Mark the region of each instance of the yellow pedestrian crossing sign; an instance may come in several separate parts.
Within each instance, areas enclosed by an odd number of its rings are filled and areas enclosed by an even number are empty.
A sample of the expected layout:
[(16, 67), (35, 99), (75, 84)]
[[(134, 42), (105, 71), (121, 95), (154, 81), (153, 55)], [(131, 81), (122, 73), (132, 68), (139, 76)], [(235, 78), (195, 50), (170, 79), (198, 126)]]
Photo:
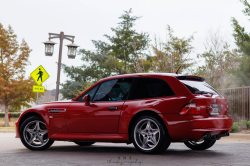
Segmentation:
[(45, 90), (44, 86), (37, 86), (33, 85), (33, 92), (39, 92), (43, 93)]
[(46, 80), (50, 77), (49, 75), (43, 67), (41, 64), (38, 68), (37, 68), (30, 74), (31, 76), (35, 81), (38, 85), (40, 85)]

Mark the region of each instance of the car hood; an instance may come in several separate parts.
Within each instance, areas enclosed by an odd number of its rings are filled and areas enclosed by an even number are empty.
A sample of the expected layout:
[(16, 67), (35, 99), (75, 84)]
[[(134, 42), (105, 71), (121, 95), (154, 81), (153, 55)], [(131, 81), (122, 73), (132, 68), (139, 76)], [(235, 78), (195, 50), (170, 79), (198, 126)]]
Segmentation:
[(35, 110), (37, 111), (41, 110), (45, 110), (47, 108), (55, 108), (55, 107), (59, 108), (63, 107), (64, 108), (69, 106), (73, 101), (71, 100), (65, 100), (61, 101), (56, 101), (45, 103), (44, 103), (34, 106), (31, 108), (25, 111), (31, 110)]
[(70, 103), (74, 100), (64, 100), (60, 101), (55, 101), (44, 103), (42, 104), (46, 104), (59, 103), (69, 103), (70, 101)]

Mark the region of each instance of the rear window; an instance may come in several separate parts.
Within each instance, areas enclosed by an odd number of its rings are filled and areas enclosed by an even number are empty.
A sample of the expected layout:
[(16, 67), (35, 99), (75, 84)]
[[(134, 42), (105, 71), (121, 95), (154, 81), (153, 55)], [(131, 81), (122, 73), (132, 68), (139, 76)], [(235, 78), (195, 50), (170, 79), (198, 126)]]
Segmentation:
[(208, 93), (214, 95), (220, 95), (218, 91), (213, 87), (211, 85), (204, 81), (197, 81), (183, 80), (179, 80), (194, 94), (204, 94)]

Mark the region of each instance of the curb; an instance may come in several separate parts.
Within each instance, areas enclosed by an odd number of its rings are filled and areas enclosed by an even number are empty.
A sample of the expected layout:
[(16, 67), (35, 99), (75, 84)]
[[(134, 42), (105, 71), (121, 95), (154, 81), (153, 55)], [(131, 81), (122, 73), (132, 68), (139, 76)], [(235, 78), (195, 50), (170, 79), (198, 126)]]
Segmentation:
[(0, 130), (0, 133), (15, 133), (15, 130)]
[(15, 132), (15, 127), (0, 127), (0, 133), (10, 133)]
[(3, 130), (15, 130), (15, 127), (0, 127), (0, 131)]
[(250, 134), (234, 133), (230, 133), (229, 137), (228, 138), (228, 139), (233, 138), (234, 139), (235, 138), (239, 138), (247, 140), (250, 140)]

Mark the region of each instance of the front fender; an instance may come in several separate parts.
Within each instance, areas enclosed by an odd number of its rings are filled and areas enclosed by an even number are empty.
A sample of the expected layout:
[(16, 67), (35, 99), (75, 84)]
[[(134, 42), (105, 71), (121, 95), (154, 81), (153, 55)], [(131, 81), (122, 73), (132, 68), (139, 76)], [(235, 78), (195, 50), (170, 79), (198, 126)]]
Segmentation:
[(49, 127), (47, 126), (51, 125), (49, 123), (49, 118), (47, 113), (46, 110), (42, 109), (42, 108), (38, 110), (39, 109), (30, 108), (32, 109), (27, 110), (23, 112), (15, 123), (16, 137), (16, 138), (20, 138), (20, 136), (19, 131), (22, 124), (26, 119), (32, 116), (37, 116), (41, 117), (44, 121), (47, 127), (48, 134), (49, 132)]

